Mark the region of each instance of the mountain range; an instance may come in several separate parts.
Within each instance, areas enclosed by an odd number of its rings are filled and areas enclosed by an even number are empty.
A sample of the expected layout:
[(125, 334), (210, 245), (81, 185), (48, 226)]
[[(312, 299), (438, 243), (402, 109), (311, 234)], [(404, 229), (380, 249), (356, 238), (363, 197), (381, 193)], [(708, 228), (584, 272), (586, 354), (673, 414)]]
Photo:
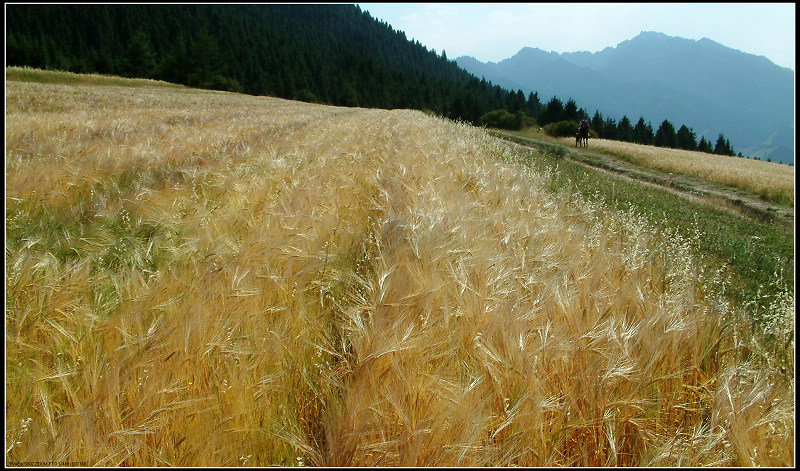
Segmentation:
[(589, 113), (598, 110), (604, 118), (620, 119), (625, 116), (635, 123), (640, 116), (657, 128), (665, 119), (677, 126), (684, 125), (713, 143), (721, 133), (728, 138), (735, 150), (746, 156), (786, 163), (794, 163), (794, 71), (774, 64), (764, 57), (744, 53), (705, 38), (696, 41), (653, 32), (643, 32), (632, 39), (596, 52), (555, 53), (529, 47), (524, 48), (512, 57), (499, 62), (482, 62), (467, 56), (456, 58), (456, 64), (465, 70), (505, 88), (522, 90), (526, 94), (536, 92), (544, 104), (553, 96), (563, 100), (570, 98)]

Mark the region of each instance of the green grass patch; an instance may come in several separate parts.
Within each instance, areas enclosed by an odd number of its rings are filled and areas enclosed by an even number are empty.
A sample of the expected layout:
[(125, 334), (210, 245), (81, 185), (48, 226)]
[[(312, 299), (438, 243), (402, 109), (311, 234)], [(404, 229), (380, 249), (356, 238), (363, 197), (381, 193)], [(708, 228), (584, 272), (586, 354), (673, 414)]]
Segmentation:
[(103, 215), (98, 211), (100, 195), (92, 196), (84, 192), (71, 201), (50, 204), (35, 200), (7, 200), (6, 225), (6, 248), (9, 253), (40, 257), (52, 257), (60, 266), (90, 260), (94, 270), (127, 268), (151, 273), (166, 268), (171, 260), (170, 256), (178, 234), (156, 222), (147, 220), (133, 213), (122, 203), (114, 213)]

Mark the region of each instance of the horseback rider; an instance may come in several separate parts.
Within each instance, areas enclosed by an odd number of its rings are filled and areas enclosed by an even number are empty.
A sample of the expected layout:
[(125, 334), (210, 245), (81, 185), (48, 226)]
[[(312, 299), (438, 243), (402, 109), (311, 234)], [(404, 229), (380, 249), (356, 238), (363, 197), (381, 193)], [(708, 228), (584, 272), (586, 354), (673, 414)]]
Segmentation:
[(576, 146), (580, 144), (586, 146), (588, 145), (589, 129), (589, 123), (587, 118), (583, 117), (580, 122), (578, 129), (576, 133)]

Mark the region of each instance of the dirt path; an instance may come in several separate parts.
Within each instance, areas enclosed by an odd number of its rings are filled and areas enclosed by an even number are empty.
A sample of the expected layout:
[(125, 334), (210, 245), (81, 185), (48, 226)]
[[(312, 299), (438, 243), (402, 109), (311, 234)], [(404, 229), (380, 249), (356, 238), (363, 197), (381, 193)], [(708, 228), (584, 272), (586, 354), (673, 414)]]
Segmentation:
[(741, 189), (723, 185), (694, 177), (666, 172), (638, 165), (600, 151), (594, 151), (590, 148), (578, 148), (562, 144), (558, 141), (515, 136), (492, 130), (492, 134), (521, 146), (537, 149), (542, 145), (559, 146), (566, 151), (565, 158), (581, 165), (612, 173), (618, 176), (658, 187), (696, 202), (711, 205), (719, 209), (731, 212), (763, 222), (783, 224), (794, 227), (794, 208), (771, 203)]

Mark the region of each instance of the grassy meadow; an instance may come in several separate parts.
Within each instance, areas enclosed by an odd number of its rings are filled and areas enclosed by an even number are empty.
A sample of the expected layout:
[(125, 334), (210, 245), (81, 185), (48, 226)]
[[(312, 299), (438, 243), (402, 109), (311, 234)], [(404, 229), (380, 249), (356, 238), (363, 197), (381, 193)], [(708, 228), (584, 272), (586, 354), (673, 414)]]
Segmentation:
[(7, 68), (6, 101), (6, 464), (68, 462), (99, 466), (794, 466), (794, 295), (788, 292), (770, 305), (768, 323), (758, 325), (720, 290), (728, 278), (697, 255), (700, 236), (658, 228), (633, 206), (618, 207), (561, 183), (566, 170), (544, 153), (525, 152), (483, 130), (413, 111), (341, 108), (229, 93), (120, 83), (64, 83), (41, 72), (40, 79), (12, 78)]
[(788, 206), (794, 206), (794, 166), (738, 157), (715, 155), (702, 152), (662, 148), (606, 139), (592, 139), (592, 148), (608, 152), (640, 165), (678, 174), (683, 174), (742, 189), (759, 196), (765, 200)]

